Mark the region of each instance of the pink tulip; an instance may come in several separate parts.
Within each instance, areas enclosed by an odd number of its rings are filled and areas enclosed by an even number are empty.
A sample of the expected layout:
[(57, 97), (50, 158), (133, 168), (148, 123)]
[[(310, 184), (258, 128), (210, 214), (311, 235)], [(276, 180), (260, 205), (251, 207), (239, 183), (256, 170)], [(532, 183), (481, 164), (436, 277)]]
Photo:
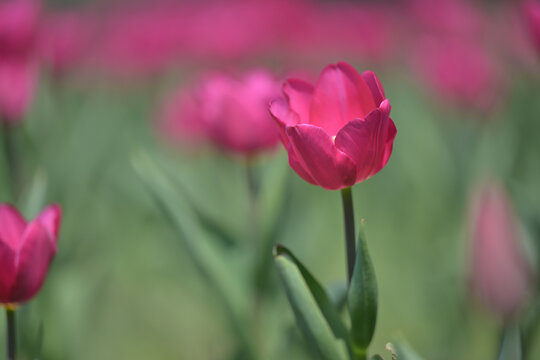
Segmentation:
[(414, 54), (414, 67), (424, 82), (438, 93), (442, 99), (479, 110), (488, 111), (497, 104), (502, 91), (503, 80), (499, 64), (480, 44), (471, 43), (459, 38), (447, 37), (426, 37), (420, 39)]
[(61, 209), (59, 205), (51, 205), (47, 207), (31, 222), (27, 223), (17, 209), (7, 204), (0, 204), (0, 304), (4, 305), (15, 306), (29, 300), (37, 294), (41, 288), (50, 264), (57, 251), (57, 241), (61, 217)]
[(540, 52), (540, 2), (536, 0), (526, 0), (523, 4), (524, 13), (531, 37), (538, 52)]
[(470, 274), (471, 286), (473, 291), (483, 303), (505, 319), (512, 317), (522, 307), (532, 285), (532, 271), (525, 257), (520, 240), (518, 225), (515, 214), (507, 195), (501, 185), (496, 182), (488, 182), (482, 186), (475, 195), (472, 205), (471, 218), (471, 248), (472, 252)]
[(278, 133), (267, 110), (269, 101), (279, 95), (279, 83), (266, 71), (259, 70), (247, 73), (240, 80), (224, 75), (212, 75), (201, 81), (200, 85), (193, 89), (181, 89), (166, 102), (161, 125), (165, 135), (185, 143), (200, 140), (206, 138), (223, 148), (239, 153), (250, 154), (275, 147), (278, 141)]
[(65, 12), (49, 14), (45, 18), (39, 41), (39, 51), (44, 63), (57, 75), (61, 74), (83, 61), (88, 52), (92, 35), (91, 23), (82, 14), (75, 12)]
[(376, 75), (369, 70), (360, 75), (350, 64), (342, 62), (335, 65), (329, 65), (323, 70), (315, 87), (299, 79), (288, 79), (282, 87), (286, 98), (273, 101), (270, 106), (270, 111), (278, 125), (283, 143), (288, 152), (290, 167), (307, 182), (332, 190), (349, 187), (374, 175), (382, 169), (389, 160), (397, 130), (390, 116), (390, 104)]
[(0, 117), (5, 123), (13, 124), (19, 121), (29, 106), (36, 84), (37, 72), (36, 53), (36, 40), (40, 8), (37, 2), (29, 0), (13, 0), (0, 3)]

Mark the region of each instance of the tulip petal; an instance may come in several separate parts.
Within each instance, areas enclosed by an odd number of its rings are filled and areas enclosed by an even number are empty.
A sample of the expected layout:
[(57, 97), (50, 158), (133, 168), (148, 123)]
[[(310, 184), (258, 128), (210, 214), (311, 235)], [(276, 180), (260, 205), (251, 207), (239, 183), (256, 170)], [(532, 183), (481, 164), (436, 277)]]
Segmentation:
[(310, 109), (310, 123), (324, 129), (330, 136), (334, 136), (349, 121), (358, 118), (363, 118), (376, 107), (375, 101), (372, 92), (360, 74), (351, 66), (343, 62), (333, 65), (329, 65), (322, 72), (314, 91)]
[(316, 184), (330, 190), (338, 189), (351, 186), (354, 184), (356, 177), (356, 168), (354, 162), (344, 153), (337, 149), (329, 135), (323, 129), (313, 125), (305, 124), (299, 124), (299, 125), (287, 127), (286, 131), (290, 141), (290, 150), (294, 150), (295, 158), (300, 166), (309, 174)]
[(356, 164), (358, 171), (356, 181), (360, 182), (374, 175), (384, 167), (388, 161), (392, 152), (393, 142), (397, 132), (394, 123), (389, 117), (390, 108), (388, 100), (384, 100), (380, 107), (371, 112), (365, 119), (356, 119), (348, 123), (336, 136), (336, 147), (348, 155)]
[(285, 99), (281, 98), (279, 99), (273, 100), (270, 104), (269, 110), (271, 114), (278, 126), (280, 135), (280, 139), (287, 149), (289, 142), (288, 137), (286, 133), (286, 127), (295, 125), (299, 123), (299, 118), (297, 114), (290, 109)]
[(287, 98), (290, 109), (298, 115), (300, 123), (309, 123), (309, 114), (311, 102), (313, 95), (314, 89), (312, 85), (302, 80), (296, 79), (288, 79), (283, 86), (283, 91)]
[(34, 296), (40, 289), (43, 283), (51, 261), (56, 253), (56, 247), (53, 242), (50, 232), (45, 227), (41, 221), (33, 221), (28, 226), (23, 235), (21, 247), (18, 258), (16, 279), (10, 295), (12, 302), (20, 303), (28, 300)]
[(49, 232), (51, 234), (51, 238), (56, 245), (58, 236), (62, 212), (60, 205), (56, 204), (52, 204), (47, 207), (39, 214), (37, 218), (42, 224)]
[(0, 205), (0, 241), (4, 243), (10, 247), (14, 250), (17, 250), (18, 248), (21, 237), (26, 227), (26, 221), (16, 208), (8, 204)]
[(369, 70), (362, 73), (362, 77), (370, 89), (374, 98), (376, 106), (379, 106), (386, 97), (382, 85), (374, 72)]
[(1, 266), (0, 277), (0, 303), (10, 303), (10, 293), (13, 282), (15, 278), (15, 253), (13, 249), (0, 237), (0, 262)]

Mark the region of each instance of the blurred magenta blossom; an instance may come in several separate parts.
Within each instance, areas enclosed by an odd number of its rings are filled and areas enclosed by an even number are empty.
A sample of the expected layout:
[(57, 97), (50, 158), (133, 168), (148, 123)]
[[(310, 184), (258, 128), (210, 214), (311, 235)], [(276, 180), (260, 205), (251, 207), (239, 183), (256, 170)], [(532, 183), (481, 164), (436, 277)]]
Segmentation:
[(491, 181), (483, 184), (474, 195), (471, 205), (470, 231), (471, 249), (470, 280), (472, 291), (483, 303), (497, 314), (506, 319), (510, 318), (522, 307), (533, 284), (533, 275), (532, 269), (525, 255), (521, 240), (517, 218), (507, 194), (501, 184)]
[(523, 4), (523, 9), (525, 17), (526, 22), (530, 31), (530, 35), (538, 53), (540, 53), (540, 2), (536, 0), (526, 0)]
[(479, 45), (463, 39), (448, 37), (426, 37), (418, 41), (414, 55), (413, 64), (420, 78), (440, 95), (442, 99), (464, 106), (479, 110), (488, 111), (498, 103), (502, 90), (503, 80), (499, 64), (496, 59), (492, 56)]
[(264, 70), (253, 70), (238, 78), (223, 74), (214, 74), (205, 77), (191, 89), (183, 87), (175, 92), (165, 103), (160, 125), (162, 133), (168, 138), (184, 144), (192, 144), (206, 139), (223, 148), (238, 153), (250, 155), (260, 151), (274, 148), (278, 141), (278, 132), (267, 110), (270, 100), (279, 96), (280, 92), (280, 84), (273, 75)]
[(39, 49), (42, 61), (49, 67), (51, 71), (57, 75), (61, 75), (72, 68), (80, 66), (83, 61), (87, 60), (90, 51), (91, 41), (95, 31), (92, 26), (92, 21), (85, 16), (82, 11), (66, 11), (64, 12), (53, 12), (45, 14), (39, 40)]
[(0, 2), (0, 117), (3, 122), (13, 124), (19, 122), (28, 108), (36, 85), (38, 69), (37, 54), (37, 40), (40, 12), (40, 4), (32, 0), (12, 0)]
[(57, 242), (61, 218), (61, 209), (59, 205), (51, 205), (47, 207), (31, 222), (27, 223), (17, 209), (7, 204), (0, 204), (0, 305), (15, 306), (31, 299), (41, 288), (46, 276), (49, 266), (57, 251)]
[(366, 71), (360, 75), (353, 67), (346, 63), (341, 62), (335, 65), (329, 65), (323, 70), (315, 87), (299, 79), (288, 79), (283, 86), (283, 92), (286, 98), (273, 101), (270, 106), (270, 110), (280, 130), (281, 140), (288, 152), (290, 165), (297, 174), (309, 183), (333, 190), (349, 187), (374, 175), (384, 167), (390, 158), (396, 133), (396, 128), (390, 116), (390, 104), (378, 79), (372, 71)]

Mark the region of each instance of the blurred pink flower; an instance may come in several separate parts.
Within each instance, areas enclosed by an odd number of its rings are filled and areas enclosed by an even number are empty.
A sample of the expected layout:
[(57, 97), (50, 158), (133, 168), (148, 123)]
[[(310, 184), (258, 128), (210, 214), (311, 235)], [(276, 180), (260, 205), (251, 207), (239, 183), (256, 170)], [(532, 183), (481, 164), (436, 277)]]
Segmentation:
[(307, 182), (331, 190), (349, 187), (374, 175), (386, 165), (392, 153), (393, 142), (397, 132), (395, 125), (390, 117), (390, 104), (386, 98), (381, 84), (375, 74), (369, 70), (360, 74), (349, 64), (342, 62), (329, 65), (323, 70), (315, 87), (299, 79), (288, 79), (283, 86), (283, 92), (286, 98), (274, 100), (270, 106), (270, 110), (280, 130), (281, 140), (289, 155), (289, 163), (295, 172)]
[(41, 288), (46, 276), (49, 266), (57, 251), (57, 242), (61, 218), (61, 209), (59, 205), (51, 205), (47, 207), (31, 222), (27, 223), (17, 209), (7, 204), (0, 204), (0, 304), (11, 306), (17, 305), (32, 299)]
[(433, 89), (437, 91), (443, 100), (449, 100), (458, 104), (474, 108), (479, 110), (488, 111), (495, 106), (501, 94), (503, 82), (502, 75), (498, 62), (478, 44), (470, 43), (459, 38), (445, 37), (424, 37), (419, 42), (413, 54), (413, 66), (423, 81)]
[(74, 66), (78, 65), (85, 59), (88, 54), (93, 31), (90, 20), (84, 17), (81, 13), (73, 11), (59, 13), (46, 14), (40, 34), (39, 43), (39, 49), (42, 61), (56, 74), (59, 75), (65, 72)]
[(501, 316), (506, 319), (510, 318), (522, 307), (533, 284), (532, 270), (524, 254), (521, 242), (517, 219), (507, 194), (501, 184), (492, 181), (483, 184), (474, 195), (471, 205), (470, 220), (471, 251), (470, 280), (472, 291), (485, 305)]
[(485, 13), (482, 9), (476, 7), (472, 2), (464, 0), (440, 0), (436, 1), (428, 0), (407, 0), (410, 19), (410, 25), (414, 26), (422, 32), (433, 35), (456, 35), (468, 38), (474, 37), (481, 38), (485, 32), (485, 27), (487, 19)]
[(188, 144), (205, 139), (209, 139), (216, 144), (221, 147), (234, 152), (250, 155), (259, 151), (274, 148), (278, 141), (278, 132), (267, 110), (270, 100), (280, 95), (280, 85), (271, 74), (262, 70), (256, 70), (246, 73), (240, 80), (221, 74), (209, 76), (204, 79), (193, 89), (182, 88), (174, 94), (165, 104), (161, 121), (161, 130), (166, 137)]
[(303, 11), (289, 21), (288, 28), (288, 36), (285, 41), (289, 48), (288, 53), (294, 57), (307, 58), (333, 56), (337, 54), (350, 56), (366, 60), (381, 60), (388, 56), (396, 45), (397, 35), (396, 23), (398, 18), (392, 8), (381, 5), (372, 5), (338, 2), (324, 3), (310, 1), (304, 3)]
[(536, 0), (525, 0), (523, 4), (523, 8), (526, 22), (529, 28), (531, 37), (538, 52), (540, 53), (540, 2)]
[(37, 63), (36, 54), (38, 22), (40, 11), (40, 6), (36, 1), (28, 0), (11, 0), (0, 3), (0, 117), (5, 123), (12, 124), (19, 122), (29, 106), (37, 80)]

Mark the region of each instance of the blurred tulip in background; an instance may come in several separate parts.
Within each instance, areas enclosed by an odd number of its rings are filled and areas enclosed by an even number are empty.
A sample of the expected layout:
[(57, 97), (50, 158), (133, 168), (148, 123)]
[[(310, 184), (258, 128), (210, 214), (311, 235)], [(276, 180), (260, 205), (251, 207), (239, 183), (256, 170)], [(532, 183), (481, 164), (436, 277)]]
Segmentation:
[(38, 66), (37, 57), (37, 41), (40, 12), (40, 4), (35, 0), (0, 1), (0, 119), (6, 123), (14, 124), (21, 120), (29, 106), (36, 86)]

